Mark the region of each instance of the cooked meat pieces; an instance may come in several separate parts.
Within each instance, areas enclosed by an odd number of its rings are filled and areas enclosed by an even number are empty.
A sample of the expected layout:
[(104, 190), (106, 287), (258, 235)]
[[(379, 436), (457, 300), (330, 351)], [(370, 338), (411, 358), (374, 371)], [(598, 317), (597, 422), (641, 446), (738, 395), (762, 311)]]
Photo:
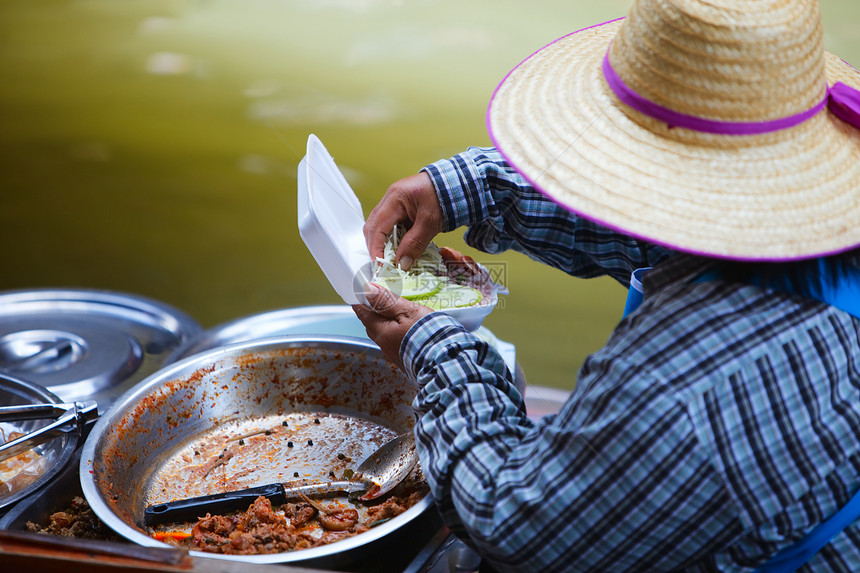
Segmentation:
[(274, 511), (269, 500), (261, 496), (256, 499), (246, 512), (233, 516), (212, 516), (208, 514), (194, 525), (190, 539), (194, 547), (208, 552), (242, 555), (276, 553), (315, 546), (318, 540), (293, 526), (284, 516)]
[(357, 510), (350, 508), (337, 510), (319, 514), (318, 519), (323, 528), (330, 531), (347, 531), (353, 528), (357, 525), (359, 517)]
[[(22, 490), (37, 480), (42, 474), (45, 468), (45, 459), (32, 448), (22, 453), (0, 461), (0, 497), (11, 495)], [(3, 443), (17, 439), (26, 434), (19, 432), (11, 432), (8, 439), (0, 427), (0, 438)]]
[(382, 503), (368, 509), (368, 523), (373, 524), (395, 517), (399, 515), (420, 501), (424, 495), (424, 491), (413, 491), (403, 498), (396, 496), (392, 496), (388, 498)]
[(207, 552), (243, 555), (277, 553), (320, 546), (368, 531), (375, 523), (397, 516), (420, 501), (427, 492), (426, 483), (401, 496), (392, 495), (383, 502), (367, 509), (366, 518), (362, 521), (358, 510), (337, 503), (318, 510), (306, 502), (284, 504), (278, 511), (273, 508), (269, 500), (261, 496), (244, 512), (237, 515), (206, 515), (193, 526), (191, 537), (185, 541), (185, 546)]
[(62, 511), (56, 512), (50, 515), (48, 524), (44, 526), (30, 522), (26, 523), (28, 531), (56, 535), (80, 538), (108, 540), (116, 541), (120, 538), (109, 528), (100, 521), (83, 497), (76, 496), (69, 507)]

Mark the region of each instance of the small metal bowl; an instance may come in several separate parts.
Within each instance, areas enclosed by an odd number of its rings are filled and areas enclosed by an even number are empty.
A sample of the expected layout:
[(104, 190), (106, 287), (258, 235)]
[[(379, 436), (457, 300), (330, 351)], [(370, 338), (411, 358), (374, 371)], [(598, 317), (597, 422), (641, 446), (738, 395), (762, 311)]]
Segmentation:
[[(76, 427), (67, 432), (33, 449), (42, 456), (44, 465), (40, 474), (30, 483), (24, 487), (8, 494), (5, 484), (0, 485), (0, 512), (4, 512), (23, 499), (33, 494), (53, 479), (69, 462), (80, 439), (80, 429)], [(39, 385), (5, 375), (0, 374), (0, 402), (3, 406), (43, 403), (63, 403), (56, 395)], [(31, 420), (13, 423), (7, 422), (0, 424), (8, 438), (9, 432), (18, 432), (27, 433), (47, 424), (45, 420)]]

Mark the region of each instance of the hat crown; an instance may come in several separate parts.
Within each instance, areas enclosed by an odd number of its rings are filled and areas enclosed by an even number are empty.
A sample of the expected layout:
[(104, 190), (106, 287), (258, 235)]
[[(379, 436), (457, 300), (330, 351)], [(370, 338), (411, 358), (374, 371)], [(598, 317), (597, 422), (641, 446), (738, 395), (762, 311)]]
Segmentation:
[(641, 96), (677, 112), (697, 117), (722, 121), (753, 122), (778, 119), (806, 111), (820, 102), (826, 93), (825, 60), (820, 12), (817, 0), (637, 0), (610, 47), (610, 63), (624, 83)]

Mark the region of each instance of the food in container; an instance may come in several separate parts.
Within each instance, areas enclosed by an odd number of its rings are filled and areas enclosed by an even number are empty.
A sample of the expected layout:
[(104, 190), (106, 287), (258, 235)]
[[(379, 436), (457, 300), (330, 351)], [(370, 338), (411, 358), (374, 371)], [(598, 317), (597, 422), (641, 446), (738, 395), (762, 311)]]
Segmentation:
[(484, 300), (491, 300), (501, 292), (506, 292), (491, 279), (488, 271), (469, 257), (447, 247), (439, 248), (432, 242), (408, 270), (404, 270), (395, 260), (395, 254), (405, 230), (402, 226), (396, 225), (384, 244), (383, 257), (377, 258), (373, 281), (398, 295), (436, 310), (452, 310), (480, 305)]
[[(387, 442), (391, 429), (362, 416), (326, 412), (316, 408), (312, 411), (256, 417), (218, 426), (189, 442), (184, 448), (170, 456), (159, 471), (149, 490), (155, 505), (173, 500), (178, 488), (193, 497), (213, 491), (236, 492), (257, 481), (256, 474), (281, 469), (276, 475), (284, 487), (305, 486), (351, 479), (362, 457), (356, 455), (364, 443)], [(370, 528), (404, 512), (422, 499), (429, 491), (419, 472), (412, 472), (391, 493), (369, 503), (361, 502), (362, 488), (353, 495), (333, 494), (320, 498), (300, 494), (296, 499), (283, 500), (279, 482), (249, 490), (264, 493), (251, 503), (245, 502), (241, 510), (209, 516), (207, 504), (201, 504), (195, 513), (183, 509), (177, 513), (179, 521), (161, 527), (166, 520), (152, 512), (153, 521), (144, 520), (153, 538), (192, 549), (221, 554), (269, 554), (317, 547), (367, 532)], [(185, 522), (187, 513), (204, 517)]]
[[(0, 510), (5, 510), (36, 492), (56, 476), (70, 460), (81, 436), (81, 427), (73, 425), (59, 435), (26, 451), (0, 462)], [(62, 403), (58, 397), (39, 385), (17, 378), (0, 374), (0, 403), (6, 406), (50, 403), (57, 404)], [(45, 420), (28, 420), (17, 422), (0, 422), (0, 438), (3, 438), (3, 443), (36, 430), (45, 425)]]
[(203, 552), (232, 555), (256, 555), (284, 553), (320, 547), (366, 533), (372, 528), (404, 513), (423, 499), (427, 493), (427, 484), (414, 480), (399, 491), (386, 496), (381, 503), (365, 504), (340, 498), (319, 500), (308, 497), (279, 505), (260, 495), (246, 510), (218, 515), (208, 514), (191, 523), (173, 523), (168, 526), (154, 528), (150, 535), (155, 539), (173, 545)]
[(57, 511), (52, 512), (44, 523), (38, 523), (31, 521), (27, 521), (25, 529), (29, 532), (87, 539), (119, 541), (119, 537), (99, 520), (83, 497), (75, 495), (67, 507)]
[[(0, 461), (0, 498), (8, 496), (22, 490), (34, 482), (40, 477), (53, 454), (42, 455), (33, 448), (25, 452)], [(8, 438), (0, 426), (0, 438), (3, 444), (24, 436), (26, 432), (9, 432)]]

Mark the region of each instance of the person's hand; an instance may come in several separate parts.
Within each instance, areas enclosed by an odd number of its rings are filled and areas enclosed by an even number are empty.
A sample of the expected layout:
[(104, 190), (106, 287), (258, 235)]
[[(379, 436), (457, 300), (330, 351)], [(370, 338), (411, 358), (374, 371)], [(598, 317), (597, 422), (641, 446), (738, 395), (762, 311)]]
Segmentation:
[(373, 283), (368, 283), (365, 287), (365, 296), (369, 305), (356, 305), (352, 307), (359, 320), (364, 324), (368, 335), (382, 350), (386, 358), (395, 363), (402, 371), (403, 367), (399, 354), (400, 347), (403, 339), (410, 328), (422, 317), (432, 312), (431, 308), (403, 299), (392, 292)]
[(443, 226), (443, 216), (434, 185), (429, 175), (425, 171), (400, 180), (391, 185), (382, 199), (369, 215), (364, 227), (364, 234), (372, 260), (382, 256), (385, 239), (391, 232), (395, 224), (403, 223), (408, 226), (408, 230), (400, 242), (394, 261), (401, 264), (403, 270), (408, 270), (437, 234), (441, 233)]

